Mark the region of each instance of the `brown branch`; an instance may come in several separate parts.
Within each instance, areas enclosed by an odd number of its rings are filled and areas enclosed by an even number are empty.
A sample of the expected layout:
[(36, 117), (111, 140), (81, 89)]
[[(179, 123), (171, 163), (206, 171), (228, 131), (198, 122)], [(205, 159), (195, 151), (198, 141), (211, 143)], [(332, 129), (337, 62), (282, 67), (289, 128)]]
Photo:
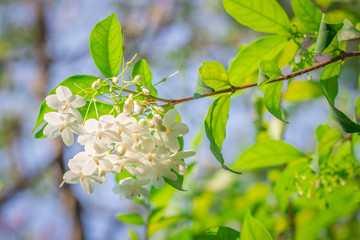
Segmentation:
[[(289, 79), (290, 79), (303, 74), (323, 67), (330, 64), (349, 57), (360, 56), (360, 51), (355, 51), (351, 52), (343, 52), (341, 53), (337, 56), (309, 67), (289, 74), (275, 78), (266, 84)], [(217, 91), (211, 93), (207, 93), (200, 96), (200, 98), (202, 98), (221, 94), (231, 92), (235, 92), (240, 90), (249, 88), (257, 86), (257, 83), (252, 83), (248, 84), (229, 88)], [(184, 102), (195, 100), (193, 96), (189, 97), (188, 97), (171, 100), (168, 104), (164, 105), (163, 106), (163, 107), (175, 105)]]

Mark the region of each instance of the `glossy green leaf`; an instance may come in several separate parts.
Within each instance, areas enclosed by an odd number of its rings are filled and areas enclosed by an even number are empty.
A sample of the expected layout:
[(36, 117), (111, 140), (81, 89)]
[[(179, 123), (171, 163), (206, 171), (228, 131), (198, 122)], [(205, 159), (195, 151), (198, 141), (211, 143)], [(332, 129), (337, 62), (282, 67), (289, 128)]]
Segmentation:
[(260, 62), (259, 67), (258, 85), (259, 86), (261, 86), (266, 83), (282, 75), (280, 68), (276, 65), (276, 63), (270, 60), (264, 60)]
[(243, 226), (242, 226), (240, 234), (240, 240), (272, 240), (272, 238), (270, 234), (267, 230), (258, 220), (253, 217), (252, 216), (249, 210), (248, 210), (245, 215)]
[(343, 23), (345, 24), (338, 34), (337, 39), (338, 37), (338, 41), (345, 41), (357, 39), (360, 39), (360, 31), (354, 27), (350, 21), (346, 19), (345, 19)]
[(216, 227), (214, 228), (208, 229), (207, 234), (207, 239), (210, 240), (235, 240), (239, 239), (240, 234), (241, 233), (229, 227), (225, 227), (221, 226), (220, 227)]
[(176, 189), (180, 191), (185, 191), (182, 186), (183, 184), (184, 177), (173, 170), (171, 171), (173, 172), (177, 175), (177, 179), (176, 180), (172, 180), (167, 178), (164, 178), (165, 182), (167, 183)]
[[(85, 106), (78, 109), (80, 112), (83, 118), (83, 121), (93, 118), (95, 119), (99, 119), (100, 116), (103, 115), (109, 114), (113, 107), (111, 104), (103, 103), (98, 101), (94, 103), (93, 101), (90, 105), (90, 101), (87, 101)], [(87, 116), (86, 114), (87, 112)]]
[(244, 84), (244, 78), (258, 70), (258, 66), (262, 60), (272, 60), (287, 46), (288, 42), (288, 37), (280, 35), (269, 35), (258, 39), (247, 46), (241, 49), (235, 57), (230, 63), (229, 72), (230, 83), (234, 86), (238, 86)]
[(249, 170), (262, 168), (269, 167), (278, 166), (304, 157), (304, 154), (297, 149), (290, 145), (282, 141), (274, 140), (264, 140), (256, 143), (240, 155), (233, 167), (234, 169)]
[[(145, 59), (141, 59), (135, 63), (132, 69), (131, 75), (132, 79), (134, 79), (136, 75), (140, 75), (142, 78), (141, 86), (142, 85), (149, 87), (151, 91), (151, 95), (153, 96), (157, 96), (157, 91), (153, 85), (152, 84), (152, 80), (153, 76), (149, 66), (146, 60)], [(136, 86), (138, 91), (141, 91), (141, 87), (138, 85)]]
[(321, 11), (318, 7), (313, 4), (311, 0), (291, 0), (291, 5), (296, 17), (298, 18), (309, 31), (314, 32), (318, 31), (319, 29), (322, 17), (322, 13)]
[(313, 98), (317, 98), (323, 96), (323, 92), (321, 87), (319, 83), (310, 81), (292, 81), (289, 85), (284, 95), (283, 99), (289, 101), (300, 101), (307, 100)]
[(296, 55), (296, 53), (298, 49), (298, 45), (292, 39), (288, 41), (285, 47), (274, 59), (275, 62), (279, 68), (282, 68), (290, 64), (293, 60)]
[(241, 24), (251, 28), (256, 31), (264, 32), (269, 33), (291, 33), (291, 26), (287, 15), (283, 8), (279, 5), (277, 1), (273, 0), (254, 0), (250, 1), (246, 0), (223, 0), (223, 4), (226, 11)]
[(214, 61), (210, 62), (203, 62), (202, 66), (199, 69), (199, 74), (204, 83), (208, 86), (215, 90), (220, 90), (222, 89), (231, 87), (228, 74), (226, 70), (222, 64), (218, 62)]
[(323, 52), (330, 44), (336, 35), (338, 31), (342, 28), (344, 24), (342, 23), (337, 24), (333, 24), (327, 23), (324, 21), (325, 16), (324, 13), (320, 25), (318, 38), (317, 38), (314, 52), (317, 54), (319, 54)]
[(199, 73), (198, 76), (195, 88), (193, 97), (195, 98), (193, 99), (197, 99), (201, 96), (205, 94), (214, 92), (215, 90), (205, 84), (202, 79)]
[(343, 63), (339, 63), (334, 63), (326, 66), (322, 72), (320, 80), (321, 86), (326, 97), (329, 103), (332, 114), (334, 118), (339, 124), (345, 132), (349, 133), (360, 132), (360, 125), (354, 122), (341, 111), (335, 107), (335, 98), (338, 91), (337, 80)]
[[(67, 78), (50, 91), (48, 95), (56, 94), (56, 89), (60, 86), (64, 86), (68, 87), (71, 91), (73, 95), (79, 95), (85, 98), (85, 99), (89, 99), (91, 96), (89, 95), (89, 91), (92, 91), (91, 87), (92, 83), (98, 79), (98, 77), (87, 75), (75, 75)], [(56, 111), (47, 106), (45, 99), (41, 104), (37, 120), (34, 128), (32, 132), (34, 133), (34, 132), (39, 125), (44, 121), (44, 114), (54, 111)]]
[(96, 65), (102, 74), (106, 77), (114, 77), (118, 75), (122, 60), (123, 54), (122, 38), (121, 27), (116, 17), (115, 13), (111, 14), (111, 15), (95, 25), (90, 35), (90, 51), (93, 59)]
[(136, 225), (142, 225), (144, 224), (144, 220), (143, 220), (142, 216), (136, 213), (130, 213), (126, 214), (118, 214), (117, 217), (119, 221), (129, 224)]
[(205, 120), (205, 131), (208, 138), (210, 142), (210, 149), (216, 158), (221, 164), (224, 169), (237, 173), (224, 165), (224, 160), (223, 156), (221, 152), (223, 142), (226, 136), (226, 127), (229, 114), (230, 105), (230, 101), (231, 95), (225, 95), (216, 99), (211, 105), (208, 111), (207, 116)]
[[(316, 130), (316, 134), (318, 141), (317, 150), (317, 154), (319, 158), (320, 163), (327, 160), (327, 158), (331, 151), (334, 145), (338, 142), (343, 139), (343, 135), (336, 129), (331, 129), (326, 125), (320, 125)], [(323, 133), (319, 134), (320, 130)]]
[(281, 110), (280, 106), (283, 81), (277, 81), (279, 82), (269, 83), (265, 91), (264, 98), (264, 102), (267, 109), (270, 113), (278, 119), (284, 122), (286, 121), (283, 119)]

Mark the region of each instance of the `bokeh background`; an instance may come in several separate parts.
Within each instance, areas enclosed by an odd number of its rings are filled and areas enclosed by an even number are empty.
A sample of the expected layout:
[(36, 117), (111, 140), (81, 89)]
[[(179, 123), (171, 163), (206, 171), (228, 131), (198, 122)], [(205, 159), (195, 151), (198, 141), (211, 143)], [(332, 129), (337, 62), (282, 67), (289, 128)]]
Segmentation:
[[(66, 149), (59, 139), (45, 139), (35, 140), (31, 132), (35, 123), (40, 104), (49, 91), (68, 76), (79, 74), (87, 74), (101, 76), (92, 60), (88, 47), (89, 35), (95, 24), (115, 11), (124, 32), (124, 42), (126, 46), (125, 56), (128, 61), (137, 52), (137, 59), (144, 58), (149, 62), (156, 82), (178, 70), (180, 72), (158, 86), (159, 97), (174, 99), (192, 95), (197, 76), (197, 70), (203, 61), (220, 61), (226, 68), (240, 45), (246, 45), (262, 35), (240, 25), (226, 13), (220, 0), (134, 0), (130, 1), (114, 0), (99, 1), (95, 0), (0, 0), (0, 180), (3, 185), (0, 192), (0, 240), (23, 239), (127, 239), (130, 226), (116, 220), (116, 213), (132, 211), (142, 212), (141, 206), (133, 202), (120, 200), (111, 190), (115, 180), (108, 177), (108, 184), (96, 185), (93, 195), (86, 195), (79, 186), (69, 186), (59, 187), (67, 162), (81, 148), (76, 145)], [(200, 232), (207, 228), (226, 224), (238, 230), (241, 219), (235, 220), (237, 216), (225, 215), (226, 209), (231, 209), (235, 201), (245, 209), (266, 200), (271, 205), (275, 200), (266, 196), (270, 187), (260, 181), (268, 179), (264, 172), (237, 176), (223, 170), (211, 154), (208, 141), (204, 138), (203, 121), (212, 99), (201, 99), (177, 106), (183, 121), (189, 125), (190, 131), (185, 138), (185, 149), (194, 149), (199, 153), (187, 162), (197, 163), (185, 182), (186, 192), (176, 193), (174, 198), (164, 199), (169, 202), (168, 212), (192, 212), (195, 217), (187, 223), (189, 228), (193, 227)], [(257, 92), (250, 90), (232, 100), (227, 136), (223, 150), (227, 165), (231, 165), (242, 151), (254, 143), (256, 137), (254, 123), (256, 116), (253, 104)], [(315, 143), (314, 130), (319, 123), (330, 122), (327, 103), (322, 98), (289, 106), (291, 114), (284, 133), (285, 141), (308, 153), (313, 152)], [(341, 84), (348, 88), (341, 90), (338, 100), (351, 116), (352, 101), (359, 94), (357, 90), (358, 62), (349, 59), (345, 80)], [(336, 11), (340, 6), (348, 16), (359, 16), (360, 8), (358, 1), (322, 1), (317, 1), (327, 11)], [(257, 215), (267, 225), (279, 220), (277, 232), (284, 228), (281, 217), (265, 218), (272, 213), (270, 206), (259, 211)], [(279, 1), (291, 17), (293, 16), (289, 0)], [(169, 231), (153, 239), (168, 239)], [(142, 237), (144, 233), (141, 227), (134, 227), (135, 231)], [(212, 198), (218, 205), (214, 206), (207, 200)], [(176, 224), (172, 224), (171, 231), (177, 232)], [(280, 123), (272, 120), (275, 125)], [(314, 73), (315, 78), (320, 74)]]

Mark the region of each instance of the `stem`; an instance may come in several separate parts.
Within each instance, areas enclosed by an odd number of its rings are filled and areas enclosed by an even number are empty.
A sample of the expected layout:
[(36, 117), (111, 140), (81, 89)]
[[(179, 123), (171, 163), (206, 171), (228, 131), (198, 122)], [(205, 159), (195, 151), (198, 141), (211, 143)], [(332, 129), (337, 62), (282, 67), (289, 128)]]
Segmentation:
[[(336, 62), (340, 60), (343, 60), (348, 57), (360, 56), (360, 51), (354, 51), (352, 52), (342, 52), (337, 56), (335, 57), (322, 62), (301, 70), (288, 74), (287, 75), (278, 77), (266, 83), (266, 84), (289, 79), (303, 74), (323, 67), (332, 63)], [(257, 86), (257, 83), (252, 83), (248, 84), (239, 86), (233, 86), (230, 88), (224, 89), (222, 90), (204, 94), (205, 95), (200, 96), (200, 98), (217, 95), (220, 94), (228, 92), (235, 92), (240, 90), (249, 88)], [(178, 99), (170, 100), (168, 104), (164, 105), (163, 106), (163, 107), (170, 106), (184, 102), (194, 100), (193, 96), (189, 97), (181, 98)]]

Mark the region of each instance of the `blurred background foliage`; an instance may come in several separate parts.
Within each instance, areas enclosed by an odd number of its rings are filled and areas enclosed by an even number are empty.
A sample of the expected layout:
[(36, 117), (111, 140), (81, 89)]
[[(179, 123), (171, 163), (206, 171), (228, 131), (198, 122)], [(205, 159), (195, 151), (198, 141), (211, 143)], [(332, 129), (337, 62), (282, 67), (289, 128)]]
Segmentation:
[[(149, 235), (154, 239), (206, 239), (208, 229), (220, 226), (227, 226), (239, 231), (247, 210), (262, 223), (275, 239), (360, 239), (358, 189), (354, 190), (358, 177), (359, 151), (354, 153), (346, 140), (337, 144), (328, 169), (339, 172), (350, 181), (344, 187), (340, 179), (319, 188), (311, 188), (318, 179), (316, 175), (300, 161), (293, 163), (302, 170), (294, 172), (290, 166), (283, 172), (278, 168), (250, 171), (239, 176), (223, 170), (209, 151), (208, 141), (204, 139), (203, 121), (212, 99), (203, 99), (181, 105), (178, 109), (184, 122), (190, 126), (190, 132), (185, 138), (185, 149), (194, 149), (199, 153), (192, 160), (195, 164), (186, 178), (184, 185), (186, 192), (177, 192), (169, 186), (157, 191), (153, 190), (150, 203), (121, 201), (111, 192), (112, 184), (97, 185), (94, 194), (87, 196), (78, 186), (58, 188), (67, 162), (77, 151), (78, 146), (64, 149), (60, 141), (48, 139), (35, 140), (31, 133), (41, 101), (51, 89), (68, 76), (78, 74), (100, 75), (91, 60), (88, 48), (88, 37), (93, 26), (102, 19), (115, 11), (122, 26), (126, 48), (125, 56), (129, 61), (135, 53), (148, 61), (154, 74), (154, 82), (179, 70), (178, 74), (158, 86), (159, 96), (172, 99), (192, 95), (197, 76), (197, 70), (203, 61), (219, 61), (226, 67), (241, 47), (264, 35), (240, 25), (226, 13), (220, 0), (175, 1), (171, 0), (96, 1), (44, 0), (1, 0), (0, 5), (0, 73), (0, 150), (1, 158), (0, 179), (0, 239), (135, 239)], [(223, 150), (227, 165), (234, 163), (238, 155), (254, 143), (256, 139), (270, 136), (274, 139), (282, 139), (310, 155), (317, 151), (318, 142), (330, 140), (335, 136), (344, 137), (329, 116), (327, 103), (324, 97), (293, 102), (288, 101), (285, 106), (290, 124), (286, 126), (263, 111), (264, 107), (255, 90), (244, 92), (233, 100)], [(353, 117), (353, 100), (360, 95), (358, 85), (359, 59), (348, 59), (342, 71), (337, 106)], [(360, 3), (356, 0), (315, 0), (314, 2), (336, 22), (347, 18), (354, 23), (360, 22)], [(294, 17), (289, 1), (279, 1), (290, 17)], [(120, 217), (129, 212), (141, 214), (145, 221), (136, 217)], [(320, 70), (308, 76), (302, 76), (298, 79), (319, 78)], [(348, 49), (356, 49), (358, 42), (349, 43)], [(291, 182), (297, 189), (291, 189), (286, 184)], [(326, 194), (331, 195), (325, 204), (323, 200)], [(330, 171), (329, 180), (334, 173)], [(294, 199), (288, 204), (288, 198)], [(116, 180), (108, 179), (110, 183)]]

